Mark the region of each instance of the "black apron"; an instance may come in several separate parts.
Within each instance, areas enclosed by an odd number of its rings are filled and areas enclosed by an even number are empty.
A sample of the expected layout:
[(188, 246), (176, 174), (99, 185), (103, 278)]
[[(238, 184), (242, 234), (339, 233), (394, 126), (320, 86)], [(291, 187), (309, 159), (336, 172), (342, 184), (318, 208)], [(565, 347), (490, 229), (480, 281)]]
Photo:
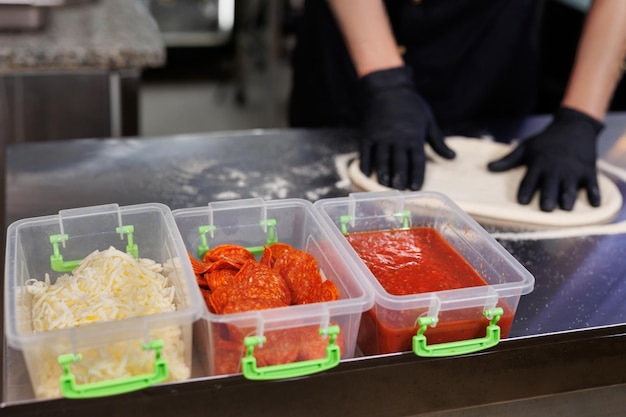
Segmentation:
[[(403, 55), (406, 64), (412, 67), (418, 91), (430, 104), (437, 121), (446, 134), (478, 134), (475, 130), (480, 123), (517, 118), (531, 113), (536, 93), (538, 16), (540, 11), (540, 1), (526, 0), (429, 0), (413, 1), (389, 0), (385, 2), (397, 43), (405, 51)], [(289, 111), (290, 124), (295, 127), (352, 127), (358, 125), (360, 116), (357, 76), (341, 34), (325, 1), (321, 0), (305, 1), (304, 13), (292, 58), (293, 80)]]

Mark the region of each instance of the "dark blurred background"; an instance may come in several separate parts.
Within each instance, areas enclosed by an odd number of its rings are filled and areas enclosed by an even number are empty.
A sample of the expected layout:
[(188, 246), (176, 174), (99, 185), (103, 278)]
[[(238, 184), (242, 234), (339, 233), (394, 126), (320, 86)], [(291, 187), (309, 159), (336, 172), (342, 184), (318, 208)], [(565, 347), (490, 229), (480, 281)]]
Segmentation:
[[(163, 67), (144, 70), (142, 80), (142, 134), (149, 135), (251, 128), (286, 127), (286, 104), (290, 86), (290, 54), (294, 44), (303, 0), (240, 0), (229, 2), (205, 0), (146, 0), (162, 32), (167, 51), (167, 63)], [(557, 107), (564, 91), (589, 2), (584, 0), (545, 0), (538, 35), (541, 48), (540, 78), (535, 114), (549, 113)], [(220, 7), (231, 7), (233, 12), (232, 29), (216, 37), (216, 17)], [(617, 90), (611, 107), (613, 111), (626, 109), (626, 88), (623, 81)]]

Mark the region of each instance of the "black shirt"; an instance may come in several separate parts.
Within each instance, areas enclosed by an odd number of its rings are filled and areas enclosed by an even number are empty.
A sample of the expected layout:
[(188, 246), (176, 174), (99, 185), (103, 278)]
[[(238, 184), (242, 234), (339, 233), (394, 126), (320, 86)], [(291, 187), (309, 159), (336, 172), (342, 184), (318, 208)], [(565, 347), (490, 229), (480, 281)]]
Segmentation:
[[(538, 18), (541, 1), (525, 0), (427, 0), (415, 1), (387, 0), (385, 4), (397, 43), (403, 50), (405, 63), (412, 67), (417, 90), (429, 103), (440, 127), (448, 134), (467, 134), (466, 128), (479, 122), (515, 118), (526, 115), (531, 111), (536, 93), (537, 47)], [(359, 96), (357, 75), (348, 53), (341, 33), (325, 1), (321, 0), (306, 1), (293, 58), (293, 85), (290, 103), (290, 122), (292, 126), (310, 127), (333, 126), (356, 126), (359, 121)]]

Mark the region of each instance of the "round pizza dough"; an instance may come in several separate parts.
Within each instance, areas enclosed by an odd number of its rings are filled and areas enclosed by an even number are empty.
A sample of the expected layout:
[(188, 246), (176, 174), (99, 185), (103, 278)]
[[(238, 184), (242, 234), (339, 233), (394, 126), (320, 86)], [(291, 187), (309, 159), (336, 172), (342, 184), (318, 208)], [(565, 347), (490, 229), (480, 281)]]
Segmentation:
[[(452, 161), (441, 157), (426, 146), (426, 151), (429, 161), (426, 166), (425, 180), (421, 191), (435, 191), (445, 194), (470, 215), (480, 221), (502, 224), (554, 227), (575, 226), (605, 223), (615, 218), (622, 206), (622, 194), (614, 182), (599, 171), (598, 179), (602, 200), (601, 206), (596, 208), (589, 205), (585, 191), (580, 191), (573, 210), (568, 212), (557, 208), (552, 212), (540, 211), (537, 192), (529, 205), (518, 204), (516, 197), (518, 188), (525, 171), (525, 167), (520, 167), (501, 173), (490, 172), (487, 168), (487, 164), (502, 157), (512, 150), (514, 146), (486, 140), (460, 137), (448, 137), (445, 143), (456, 152), (457, 156)], [(348, 170), (348, 175), (356, 191), (383, 191), (391, 189), (377, 182), (375, 174), (369, 177), (365, 176), (359, 168), (359, 160), (351, 160)]]

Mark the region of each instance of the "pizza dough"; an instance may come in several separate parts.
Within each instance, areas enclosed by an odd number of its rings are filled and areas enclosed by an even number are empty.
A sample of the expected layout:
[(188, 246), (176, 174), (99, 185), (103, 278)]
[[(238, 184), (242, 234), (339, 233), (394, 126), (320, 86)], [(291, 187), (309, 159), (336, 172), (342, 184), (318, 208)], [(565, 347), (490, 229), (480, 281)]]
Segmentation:
[[(514, 146), (486, 140), (458, 137), (450, 137), (445, 140), (449, 147), (456, 151), (456, 158), (448, 160), (439, 156), (426, 146), (426, 151), (429, 161), (426, 166), (425, 180), (421, 191), (435, 191), (447, 195), (465, 211), (477, 220), (489, 223), (553, 227), (575, 226), (605, 223), (615, 218), (622, 206), (622, 195), (616, 184), (605, 175), (599, 172), (598, 179), (602, 200), (601, 206), (596, 208), (589, 205), (585, 191), (581, 189), (573, 211), (565, 211), (558, 208), (549, 213), (540, 210), (538, 202), (539, 196), (536, 192), (530, 204), (520, 205), (515, 197), (526, 167), (520, 167), (501, 173), (488, 172), (487, 164), (502, 157), (512, 150)], [(370, 177), (365, 176), (359, 169), (359, 159), (351, 161), (348, 168), (348, 175), (355, 191), (382, 191), (391, 189), (378, 183), (374, 174)]]

